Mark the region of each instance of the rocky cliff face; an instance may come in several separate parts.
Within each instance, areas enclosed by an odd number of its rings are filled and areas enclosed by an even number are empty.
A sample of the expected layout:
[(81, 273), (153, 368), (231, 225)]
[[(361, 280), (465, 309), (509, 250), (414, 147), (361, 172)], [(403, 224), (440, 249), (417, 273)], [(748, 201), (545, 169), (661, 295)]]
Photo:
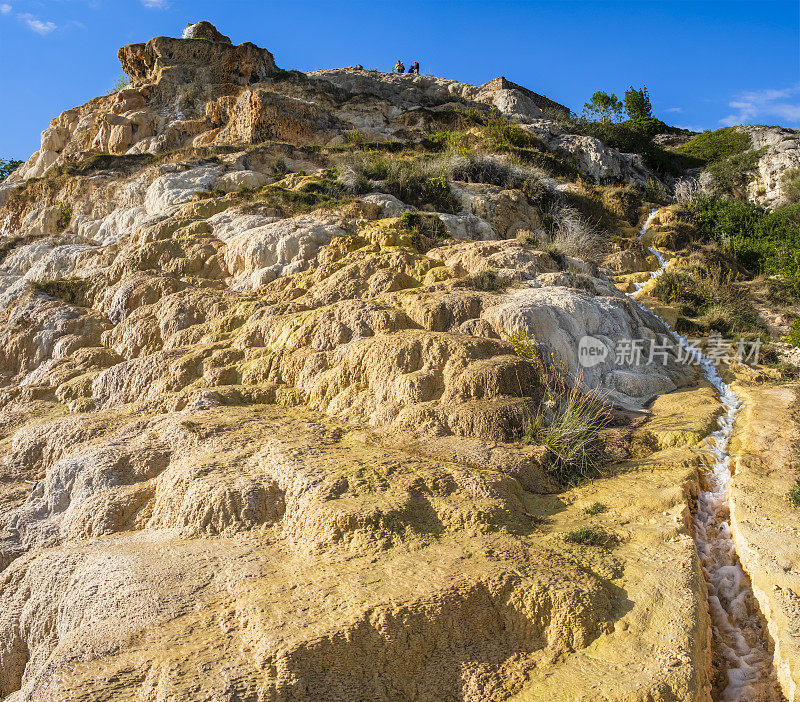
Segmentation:
[(790, 170), (800, 168), (800, 131), (780, 127), (750, 126), (739, 128), (750, 134), (753, 151), (764, 151), (758, 160), (757, 169), (748, 186), (748, 197), (753, 201), (771, 208), (787, 204), (783, 188), (783, 175)]
[[(528, 419), (542, 407), (546, 389), (539, 369), (516, 354), (507, 335), (524, 330), (577, 377), (576, 345), (582, 336), (652, 338), (666, 332), (663, 323), (620, 292), (591, 260), (543, 249), (554, 221), (567, 222), (565, 199), (575, 187), (531, 168), (521, 176), (501, 152), (434, 174), (397, 176), (429, 136), (466, 123), (476, 139), (491, 105), (513, 118), (542, 164), (559, 154), (587, 176), (613, 175), (635, 182), (652, 177), (636, 157), (619, 153), (590, 138), (561, 134), (526, 93), (503, 82), (481, 88), (432, 77), (344, 69), (304, 74), (279, 70), (269, 52), (201, 29), (188, 39), (157, 38), (119, 51), (131, 86), (61, 114), (42, 135), (42, 149), (0, 187), (0, 442), (0, 696), (9, 699), (503, 699), (525, 687), (534, 671), (556, 665), (585, 648), (623, 636), (633, 662), (656, 649), (691, 664), (649, 671), (647, 688), (700, 700), (707, 687), (703, 582), (687, 535), (686, 497), (693, 489), (693, 457), (675, 450), (653, 462), (667, 478), (633, 521), (647, 522), (647, 538), (673, 538), (685, 585), (653, 598), (646, 548), (626, 547), (622, 556), (584, 556), (540, 528), (551, 515), (588, 499), (579, 491), (567, 499), (543, 447), (520, 443)], [(606, 363), (586, 370), (582, 380), (620, 408), (635, 409), (695, 377), (671, 362), (622, 371)], [(626, 597), (617, 582), (631, 586), (661, 618), (693, 616), (658, 644), (659, 628), (638, 612), (622, 629)], [(654, 444), (621, 415), (607, 449), (621, 459)], [(626, 672), (607, 684), (638, 689)], [(619, 524), (630, 524), (633, 501), (618, 512)]]

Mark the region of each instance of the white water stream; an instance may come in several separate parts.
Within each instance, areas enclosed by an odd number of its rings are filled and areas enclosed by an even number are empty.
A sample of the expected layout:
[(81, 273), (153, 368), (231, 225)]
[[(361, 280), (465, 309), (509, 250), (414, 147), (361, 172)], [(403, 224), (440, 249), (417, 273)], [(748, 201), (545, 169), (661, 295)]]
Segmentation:
[[(707, 380), (717, 389), (724, 412), (719, 419), (719, 428), (704, 440), (703, 447), (713, 462), (704, 477), (693, 522), (695, 544), (705, 573), (709, 594), (709, 604), (713, 633), (714, 662), (719, 673), (714, 698), (722, 702), (777, 702), (783, 698), (777, 687), (771, 649), (748, 577), (741, 567), (731, 535), (728, 499), (728, 488), (731, 475), (728, 445), (736, 418), (743, 404), (722, 378), (710, 358), (703, 353), (695, 352)], [(666, 268), (665, 258), (659, 251), (649, 248), (659, 263), (659, 268), (651, 274), (651, 279), (659, 277)], [(671, 330), (672, 335), (678, 344), (686, 349), (690, 348), (688, 338)], [(641, 230), (640, 239), (645, 233), (657, 211), (652, 210)], [(635, 299), (643, 286), (642, 282), (630, 296)]]

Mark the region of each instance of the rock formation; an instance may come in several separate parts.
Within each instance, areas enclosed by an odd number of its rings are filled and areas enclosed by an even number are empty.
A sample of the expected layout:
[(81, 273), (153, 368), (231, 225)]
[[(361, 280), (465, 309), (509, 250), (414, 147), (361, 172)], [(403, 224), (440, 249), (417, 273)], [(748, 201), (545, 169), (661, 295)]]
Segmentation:
[[(436, 173), (419, 171), (418, 153), (433, 164), (453, 128), (478, 141), (489, 116), (520, 132), (530, 158), (543, 165), (565, 155), (582, 178), (642, 184), (657, 177), (634, 155), (621, 153), (592, 138), (565, 133), (542, 111), (543, 98), (503, 79), (478, 87), (436, 77), (347, 69), (302, 73), (278, 69), (271, 53), (248, 43), (235, 46), (208, 23), (198, 23), (181, 39), (160, 37), (119, 50), (130, 86), (59, 115), (43, 133), (41, 149), (0, 186), (0, 471), (0, 698), (9, 700), (246, 699), (250, 700), (385, 699), (558, 699), (559, 685), (574, 699), (707, 699), (710, 682), (705, 586), (688, 530), (699, 459), (690, 449), (716, 419), (694, 370), (668, 361), (623, 370), (608, 361), (580, 371), (577, 354), (580, 338), (657, 340), (667, 332), (663, 322), (618, 290), (592, 250), (571, 243), (568, 201), (585, 191), (538, 166), (520, 166), (497, 148), (474, 158), (455, 151)], [(597, 486), (567, 487), (546, 448), (523, 440), (530, 417), (550, 411), (544, 370), (516, 352), (509, 336), (525, 332), (543, 356), (559, 360), (568, 383), (594, 390), (615, 409), (603, 448), (624, 474)], [(599, 551), (564, 540), (599, 498), (614, 505), (605, 521), (620, 548)], [(608, 258), (616, 273), (652, 267), (645, 254)], [(629, 229), (643, 212), (617, 201), (604, 212)], [(654, 398), (678, 389), (678, 399), (641, 412)]]

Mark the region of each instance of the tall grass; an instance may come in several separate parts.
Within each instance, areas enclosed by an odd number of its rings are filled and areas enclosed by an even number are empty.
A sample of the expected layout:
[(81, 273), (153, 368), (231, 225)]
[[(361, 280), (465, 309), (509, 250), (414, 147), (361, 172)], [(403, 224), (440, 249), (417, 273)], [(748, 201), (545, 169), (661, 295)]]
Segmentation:
[(563, 363), (552, 354), (546, 357), (537, 346), (534, 338), (525, 331), (518, 331), (508, 336), (517, 355), (531, 363), (537, 370), (544, 389), (545, 399), (542, 406), (527, 422), (523, 439), (525, 443), (544, 446), (548, 451), (551, 471), (562, 484), (574, 485), (601, 474), (603, 465), (603, 452), (599, 432), (611, 422), (611, 409), (603, 400), (596, 390), (583, 390), (580, 371), (572, 383)]
[(601, 234), (573, 207), (554, 202), (546, 212), (545, 220), (549, 225), (551, 242), (555, 250), (562, 254), (590, 262), (598, 262), (608, 247), (608, 240)]

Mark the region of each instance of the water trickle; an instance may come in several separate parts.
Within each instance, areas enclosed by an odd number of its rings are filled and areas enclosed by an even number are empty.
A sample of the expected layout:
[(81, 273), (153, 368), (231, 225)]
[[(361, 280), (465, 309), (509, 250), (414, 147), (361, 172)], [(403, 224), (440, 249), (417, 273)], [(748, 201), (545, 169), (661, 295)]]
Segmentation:
[[(702, 476), (703, 483), (693, 521), (694, 540), (706, 577), (709, 594), (709, 609), (712, 621), (714, 662), (719, 675), (713, 698), (721, 702), (779, 702), (782, 698), (777, 684), (773, 663), (771, 646), (747, 575), (740, 564), (731, 535), (728, 490), (731, 475), (728, 448), (735, 420), (743, 405), (730, 386), (723, 381), (711, 359), (703, 353), (695, 353), (706, 379), (717, 389), (724, 412), (719, 419), (719, 429), (705, 439), (702, 446), (710, 458), (710, 469)], [(659, 277), (666, 268), (666, 260), (659, 251), (649, 248), (659, 263), (659, 269), (651, 273), (651, 279)], [(672, 335), (678, 344), (686, 349), (690, 348), (688, 338), (671, 330)], [(657, 211), (652, 210), (641, 230), (640, 239), (645, 234)], [(636, 284), (636, 291), (628, 295), (635, 299), (645, 284)]]

